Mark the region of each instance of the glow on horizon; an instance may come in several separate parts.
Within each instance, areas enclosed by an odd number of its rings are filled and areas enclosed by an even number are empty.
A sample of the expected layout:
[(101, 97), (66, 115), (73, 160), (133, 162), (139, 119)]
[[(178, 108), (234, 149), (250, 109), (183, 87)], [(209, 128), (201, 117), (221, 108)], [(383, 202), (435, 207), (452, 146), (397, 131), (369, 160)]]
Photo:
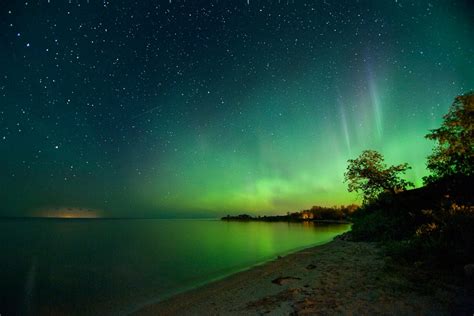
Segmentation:
[(101, 212), (96, 210), (80, 208), (70, 207), (65, 207), (61, 208), (50, 208), (34, 211), (33, 215), (40, 217), (47, 218), (56, 218), (73, 219), (78, 218), (76, 219), (98, 218), (102, 217)]

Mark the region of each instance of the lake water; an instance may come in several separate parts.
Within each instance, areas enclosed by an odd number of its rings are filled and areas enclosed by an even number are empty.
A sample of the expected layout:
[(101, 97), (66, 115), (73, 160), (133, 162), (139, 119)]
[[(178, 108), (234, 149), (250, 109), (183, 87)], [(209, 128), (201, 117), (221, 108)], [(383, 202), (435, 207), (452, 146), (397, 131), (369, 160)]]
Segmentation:
[(23, 219), (19, 220), (0, 220), (0, 315), (24, 314), (28, 315), (47, 314), (126, 314), (143, 305), (267, 261), (296, 250), (330, 241), (335, 236), (349, 229), (349, 225), (328, 225), (304, 223), (229, 222), (217, 220), (82, 220)]

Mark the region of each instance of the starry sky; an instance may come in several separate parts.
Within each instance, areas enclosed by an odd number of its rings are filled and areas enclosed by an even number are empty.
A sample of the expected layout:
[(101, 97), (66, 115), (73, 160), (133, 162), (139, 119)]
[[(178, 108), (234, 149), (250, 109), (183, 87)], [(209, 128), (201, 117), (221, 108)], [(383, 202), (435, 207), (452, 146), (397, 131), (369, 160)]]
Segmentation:
[(425, 159), (434, 144), (422, 138), (429, 130), (438, 127), (455, 95), (474, 89), (474, 5), (469, 1), (406, 0), (364, 1), (341, 0), (293, 1), (283, 0), (133, 1), (57, 0), (21, 1), (8, 0), (0, 2), (0, 215), (18, 216), (31, 215), (48, 208), (73, 207), (99, 210), (107, 216), (215, 216), (231, 213), (283, 213), (320, 205), (358, 203), (361, 197), (346, 191), (343, 176), (349, 158), (355, 158), (364, 149), (378, 149), (391, 164), (407, 162), (413, 167), (406, 177), (420, 186), (426, 173)]

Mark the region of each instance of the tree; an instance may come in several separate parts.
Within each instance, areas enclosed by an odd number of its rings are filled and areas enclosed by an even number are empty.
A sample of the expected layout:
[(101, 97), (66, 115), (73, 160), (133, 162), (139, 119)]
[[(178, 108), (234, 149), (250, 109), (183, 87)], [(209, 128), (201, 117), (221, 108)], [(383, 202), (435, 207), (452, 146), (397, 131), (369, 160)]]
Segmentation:
[(474, 175), (474, 92), (470, 92), (456, 97), (448, 112), (443, 118), (443, 122), (440, 128), (432, 130), (425, 137), (431, 140), (435, 140), (437, 144), (427, 161), (427, 168), (431, 171), (431, 175), (425, 178), (425, 182), (432, 182), (439, 179), (459, 174), (470, 176)]
[(400, 178), (400, 175), (404, 173), (411, 168), (406, 163), (394, 166), (387, 167), (381, 154), (373, 150), (365, 150), (357, 159), (349, 159), (347, 170), (344, 174), (344, 182), (348, 182), (348, 192), (361, 192), (363, 196), (363, 203), (367, 204), (376, 199), (381, 193), (386, 192), (393, 194), (404, 190), (409, 186), (413, 186), (412, 183)]

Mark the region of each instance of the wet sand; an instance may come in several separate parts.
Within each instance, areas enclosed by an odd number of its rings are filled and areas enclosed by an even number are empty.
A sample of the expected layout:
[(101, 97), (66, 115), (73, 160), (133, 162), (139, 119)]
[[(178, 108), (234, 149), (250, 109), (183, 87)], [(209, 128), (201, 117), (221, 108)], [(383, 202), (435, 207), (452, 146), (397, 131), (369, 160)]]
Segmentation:
[(147, 306), (137, 312), (137, 315), (327, 315), (442, 315), (453, 313), (454, 304), (459, 300), (459, 288), (446, 283), (427, 273), (414, 272), (410, 267), (402, 267), (384, 257), (376, 244), (336, 240), (327, 244), (303, 250), (236, 274), (196, 289), (175, 296), (167, 300)]

